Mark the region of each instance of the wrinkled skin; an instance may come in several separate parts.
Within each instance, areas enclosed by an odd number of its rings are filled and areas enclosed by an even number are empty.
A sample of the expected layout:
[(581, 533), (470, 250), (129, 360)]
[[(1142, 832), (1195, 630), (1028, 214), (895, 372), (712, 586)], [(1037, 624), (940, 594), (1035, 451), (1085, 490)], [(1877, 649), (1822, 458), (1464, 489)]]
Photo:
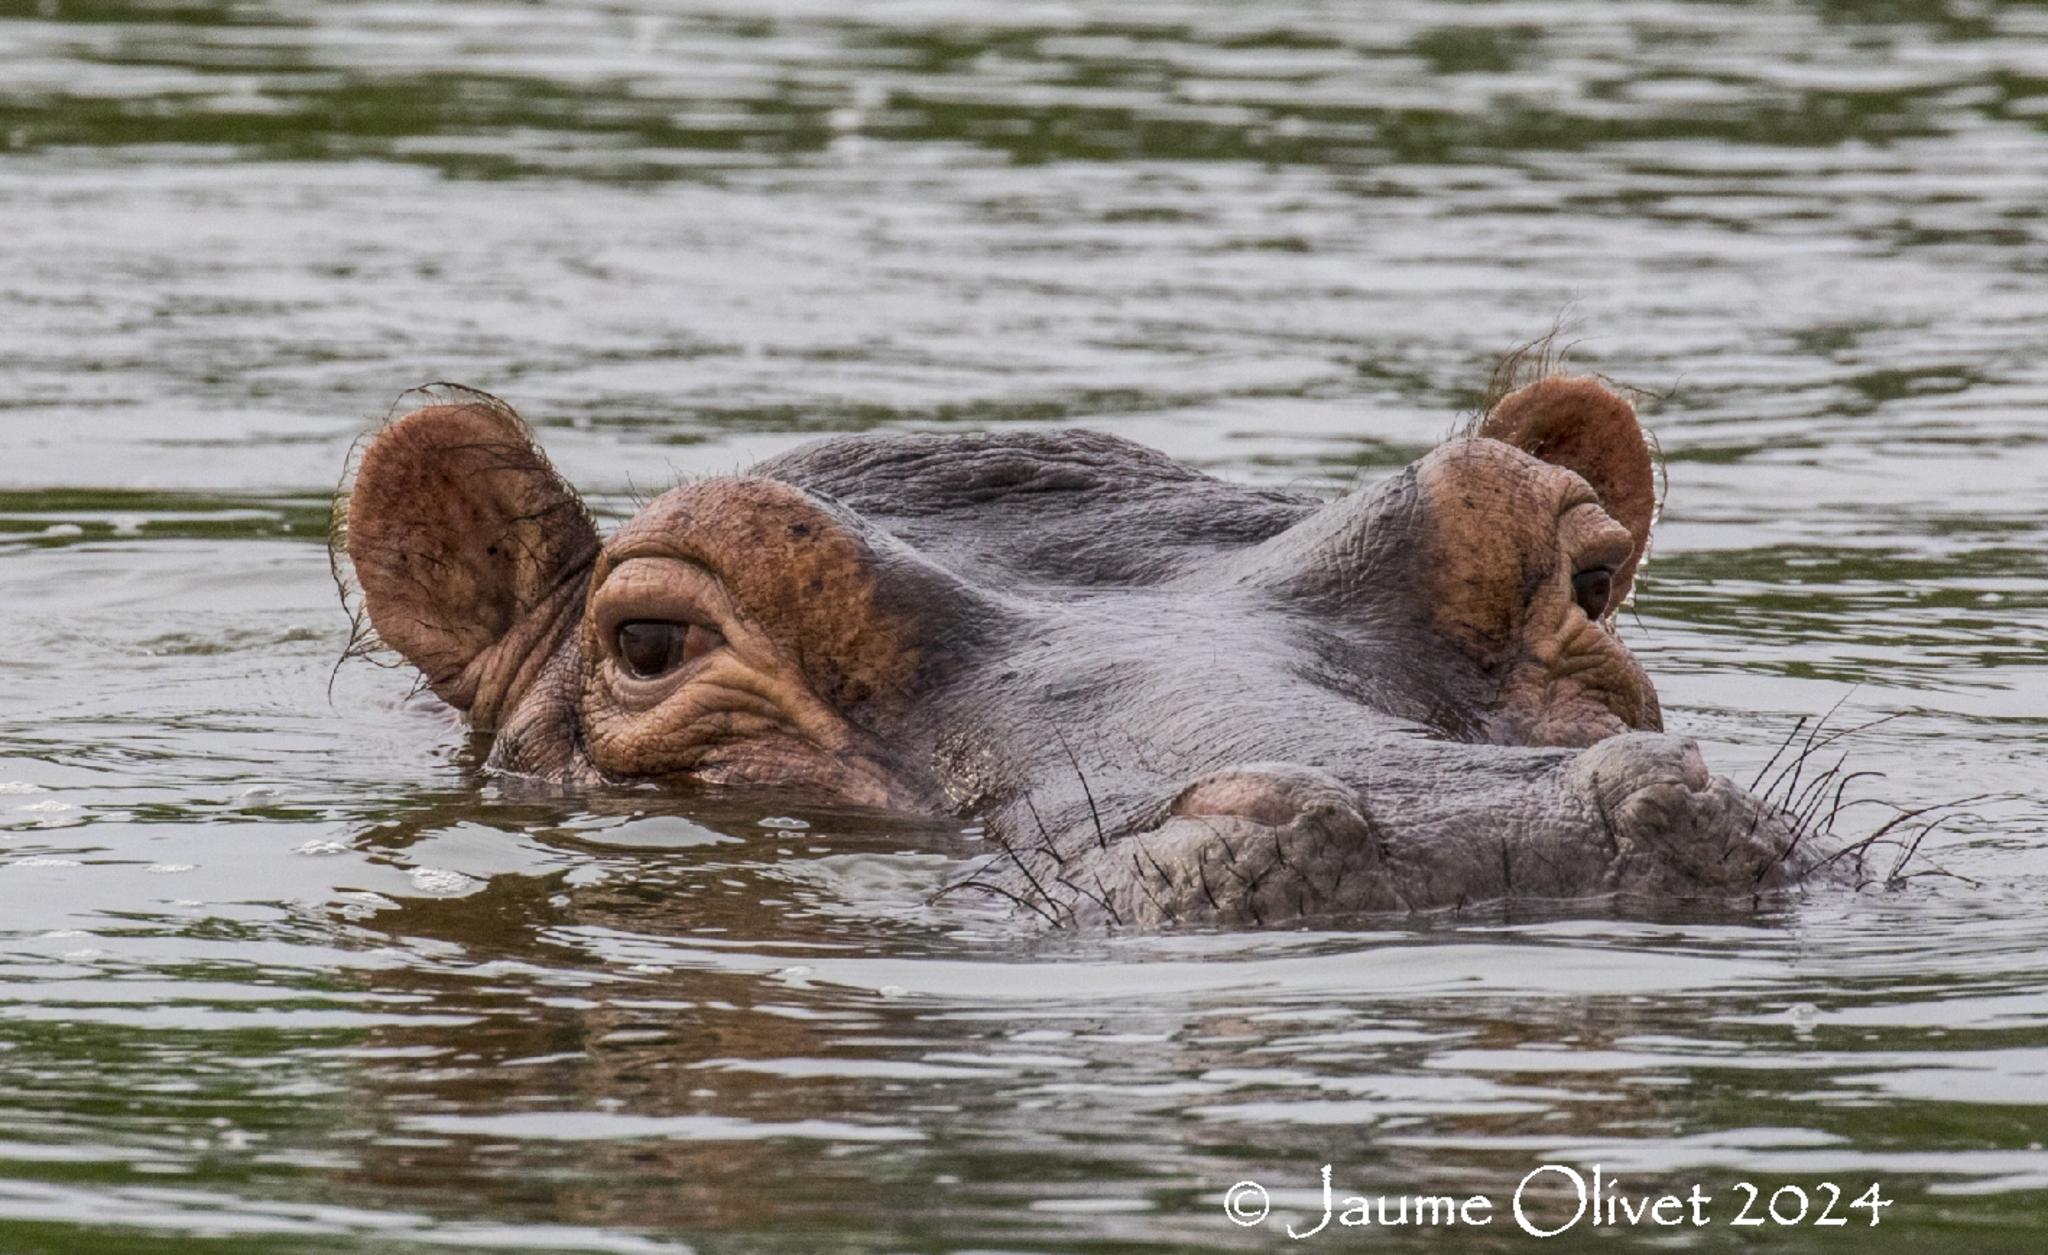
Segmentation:
[(1781, 815), (1707, 769), (1693, 743), (1664, 735), (1654, 687), (1615, 633), (1657, 509), (1652, 461), (1631, 406), (1597, 381), (1553, 376), (1506, 395), (1476, 425), (1381, 485), (1330, 501), (1224, 483), (1122, 439), (1084, 431), (844, 436), (814, 443), (735, 475), (675, 487), (605, 539), (507, 407), (479, 395), (417, 411), (382, 428), (363, 451), (337, 532), (377, 643), (397, 650), (492, 743), (491, 765), (506, 772), (572, 782), (650, 780), (761, 788), (897, 809), (981, 817), (999, 853), (947, 891), (991, 895), (1055, 923), (1256, 925), (1367, 911), (1432, 909), (1506, 898), (1739, 899), (1795, 881), (1814, 862)]

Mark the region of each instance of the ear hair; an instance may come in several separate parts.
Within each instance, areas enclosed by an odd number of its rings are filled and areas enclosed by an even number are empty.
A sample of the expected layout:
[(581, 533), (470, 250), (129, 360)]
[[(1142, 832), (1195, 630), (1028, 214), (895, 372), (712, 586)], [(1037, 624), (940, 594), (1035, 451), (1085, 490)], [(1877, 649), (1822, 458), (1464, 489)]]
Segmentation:
[(330, 564), (355, 628), (345, 657), (366, 656), (388, 648), (419, 669), (424, 683), (481, 728), (493, 727), (531, 683), (571, 623), (599, 545), (594, 524), (579, 497), (556, 473), (512, 407), (487, 394), (461, 389), (454, 400), (412, 411), (358, 442), (338, 493), (330, 530)]

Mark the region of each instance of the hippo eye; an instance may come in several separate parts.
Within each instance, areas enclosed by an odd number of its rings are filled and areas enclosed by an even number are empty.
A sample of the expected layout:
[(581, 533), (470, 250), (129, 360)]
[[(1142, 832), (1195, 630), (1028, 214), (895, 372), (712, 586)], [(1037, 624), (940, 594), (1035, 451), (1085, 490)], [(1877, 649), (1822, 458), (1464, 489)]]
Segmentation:
[(1606, 567), (1598, 567), (1578, 572), (1573, 577), (1572, 582), (1575, 601), (1591, 621), (1598, 622), (1606, 612), (1612, 595), (1614, 571)]
[(713, 651), (724, 643), (722, 636), (714, 630), (697, 624), (656, 620), (635, 620), (620, 624), (616, 634), (617, 653), (634, 677), (643, 679), (657, 677)]

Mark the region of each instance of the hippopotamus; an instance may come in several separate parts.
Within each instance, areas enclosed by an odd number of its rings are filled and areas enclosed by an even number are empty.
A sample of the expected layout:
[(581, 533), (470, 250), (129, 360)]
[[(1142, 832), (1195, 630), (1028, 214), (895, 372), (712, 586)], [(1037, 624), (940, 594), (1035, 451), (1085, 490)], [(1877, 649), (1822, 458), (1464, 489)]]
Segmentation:
[(1504, 390), (1468, 424), (1396, 475), (1331, 499), (1234, 483), (1102, 431), (889, 432), (826, 437), (732, 474), (695, 479), (665, 491), (606, 536), (508, 404), (467, 390), (388, 422), (360, 444), (337, 507), (335, 556), (367, 646), (394, 650), (489, 743), (488, 769), (580, 788), (648, 782), (960, 817), (983, 832), (987, 857), (935, 889), (1066, 926), (1265, 925), (1516, 900), (1746, 901), (1799, 880), (1818, 862), (1794, 814), (1709, 771), (1694, 741), (1663, 733), (1658, 694), (1618, 630), (1647, 555), (1661, 499), (1651, 447), (1629, 398), (1600, 379), (1552, 373)]

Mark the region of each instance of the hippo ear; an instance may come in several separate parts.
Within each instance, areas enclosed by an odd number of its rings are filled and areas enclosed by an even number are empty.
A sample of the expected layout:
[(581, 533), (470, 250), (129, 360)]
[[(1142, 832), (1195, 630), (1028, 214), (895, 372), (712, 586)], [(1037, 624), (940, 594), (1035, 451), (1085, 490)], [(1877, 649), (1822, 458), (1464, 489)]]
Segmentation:
[(1599, 496), (1604, 509), (1628, 529), (1635, 540), (1631, 556), (1615, 574), (1614, 605), (1623, 604), (1631, 591), (1634, 575), (1646, 554), (1659, 505), (1656, 473), (1647, 437), (1630, 402), (1596, 378), (1551, 376), (1517, 389), (1490, 406), (1474, 434), (1508, 443), (1538, 458), (1579, 474)]
[(474, 393), (474, 399), (415, 410), (378, 431), (364, 450), (338, 521), (335, 551), (351, 565), (376, 641), (395, 649), (422, 673), (429, 688), (487, 730), (515, 704), (576, 621), (598, 545), (596, 529), (576, 492), (553, 470), (514, 411), (493, 399)]

